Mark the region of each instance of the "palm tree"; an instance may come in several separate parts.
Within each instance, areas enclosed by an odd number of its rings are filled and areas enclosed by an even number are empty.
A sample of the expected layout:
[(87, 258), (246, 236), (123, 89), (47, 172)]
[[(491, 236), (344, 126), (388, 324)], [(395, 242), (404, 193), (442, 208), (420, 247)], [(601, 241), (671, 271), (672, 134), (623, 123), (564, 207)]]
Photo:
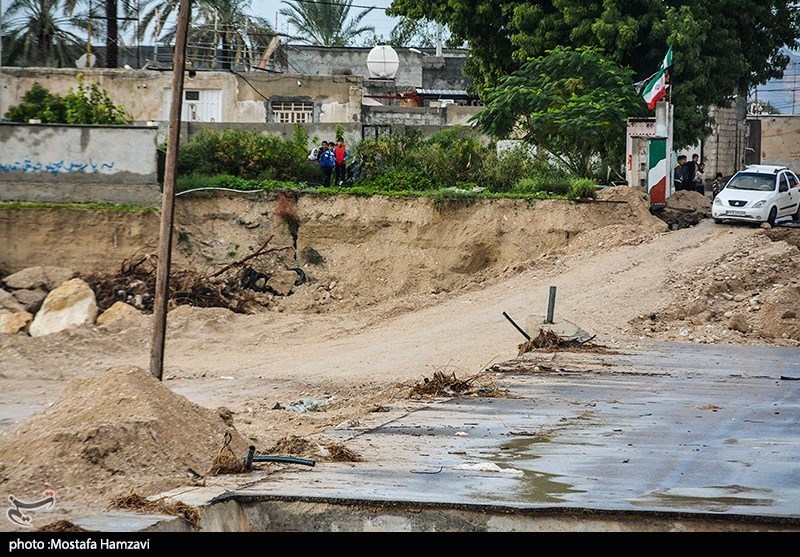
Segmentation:
[(69, 27), (81, 28), (86, 18), (78, 15), (71, 15), (64, 11), (64, 0), (13, 0), (3, 15), (3, 25), (0, 33), (3, 37), (3, 63), (20, 66), (73, 66), (82, 49), (83, 39), (65, 28)]
[[(217, 50), (221, 48), (221, 69), (230, 70), (233, 64), (255, 65), (255, 59), (275, 34), (267, 20), (247, 13), (252, 0), (194, 0), (192, 8), (191, 26), (188, 37), (188, 55), (192, 58), (206, 61), (209, 66), (216, 66)], [(177, 31), (174, 26), (165, 30), (165, 26), (171, 15), (177, 12), (179, 0), (150, 0), (154, 6), (143, 16), (140, 28), (140, 38), (143, 38), (149, 27), (153, 27), (152, 34), (156, 41), (173, 42)]]
[(290, 8), (282, 8), (279, 13), (287, 17), (289, 22), (299, 33), (291, 38), (313, 45), (326, 46), (346, 46), (361, 34), (375, 31), (373, 26), (359, 26), (362, 20), (373, 8), (368, 8), (349, 20), (348, 19), (352, 4), (352, 0), (330, 0), (326, 2), (303, 2), (299, 0), (286, 0), (282, 1)]

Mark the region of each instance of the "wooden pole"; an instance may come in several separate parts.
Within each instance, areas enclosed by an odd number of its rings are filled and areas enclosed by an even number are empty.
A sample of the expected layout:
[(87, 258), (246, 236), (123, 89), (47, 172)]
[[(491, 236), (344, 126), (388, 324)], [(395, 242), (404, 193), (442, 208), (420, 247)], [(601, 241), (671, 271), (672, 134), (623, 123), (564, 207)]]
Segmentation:
[(174, 214), (175, 188), (180, 132), (185, 66), (185, 58), (191, 6), (191, 0), (180, 0), (174, 56), (171, 98), (162, 207), (159, 237), (159, 248), (155, 296), (153, 337), (150, 364), (150, 372), (161, 381), (163, 373), (164, 352), (172, 238)]

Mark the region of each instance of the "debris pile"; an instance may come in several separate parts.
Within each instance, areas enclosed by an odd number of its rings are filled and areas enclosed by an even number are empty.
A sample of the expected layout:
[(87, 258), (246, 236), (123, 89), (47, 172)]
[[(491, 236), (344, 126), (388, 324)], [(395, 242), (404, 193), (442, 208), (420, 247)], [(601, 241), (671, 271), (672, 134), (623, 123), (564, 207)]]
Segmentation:
[(437, 369), (431, 378), (424, 377), (422, 381), (415, 384), (410, 388), (409, 397), (415, 399), (460, 396), (493, 397), (509, 397), (509, 392), (498, 387), (485, 371), (465, 379), (458, 379), (454, 373), (448, 374)]
[(665, 206), (654, 211), (654, 214), (665, 222), (674, 230), (685, 228), (698, 224), (702, 219), (711, 217), (711, 200), (703, 195), (694, 191), (682, 190), (675, 193), (668, 197)]
[(364, 460), (359, 454), (340, 443), (320, 443), (314, 442), (299, 436), (291, 435), (279, 439), (267, 452), (267, 454), (279, 456), (288, 455), (319, 460), (335, 462), (360, 462)]
[(582, 341), (576, 338), (567, 337), (563, 337), (548, 329), (540, 328), (537, 336), (526, 341), (518, 346), (519, 351), (517, 356), (521, 356), (526, 353), (539, 349), (551, 351), (561, 349), (588, 348), (594, 349), (598, 347), (586, 341)]
[(659, 312), (640, 316), (631, 322), (633, 331), (643, 338), (690, 341), (697, 343), (743, 343), (756, 342), (797, 343), (800, 339), (800, 310), (796, 309), (800, 300), (800, 251), (796, 243), (800, 238), (800, 230), (785, 229), (771, 241), (773, 229), (757, 231), (743, 242), (738, 250), (702, 265), (668, 274), (666, 281), (669, 287), (677, 292), (678, 302)]
[(200, 517), (198, 511), (194, 508), (179, 501), (162, 498), (155, 500), (151, 500), (133, 491), (125, 495), (114, 497), (108, 505), (106, 510), (112, 510), (116, 509), (127, 510), (143, 514), (165, 514), (180, 517), (187, 521), (195, 530), (199, 530)]
[(40, 492), (44, 487), (55, 490), (60, 501), (68, 502), (72, 496), (95, 502), (107, 501), (109, 497), (128, 492), (132, 488), (148, 492), (170, 489), (187, 483), (192, 470), (207, 470), (226, 431), (231, 435), (230, 447), (237, 453), (246, 454), (247, 442), (234, 430), (228, 427), (217, 412), (199, 406), (176, 394), (146, 371), (135, 366), (111, 371), (102, 376), (73, 380), (51, 406), (14, 426), (0, 432), (0, 484), (3, 490), (17, 494)]

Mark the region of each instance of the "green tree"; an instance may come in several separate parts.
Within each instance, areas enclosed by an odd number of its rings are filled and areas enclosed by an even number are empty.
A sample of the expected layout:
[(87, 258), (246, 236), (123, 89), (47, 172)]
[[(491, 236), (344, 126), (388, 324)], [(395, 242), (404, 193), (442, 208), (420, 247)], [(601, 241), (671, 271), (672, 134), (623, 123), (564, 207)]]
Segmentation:
[[(267, 19), (249, 14), (251, 0), (195, 0), (192, 4), (191, 26), (188, 36), (188, 54), (191, 58), (204, 60), (209, 66), (215, 67), (217, 63), (217, 49), (221, 49), (220, 66), (229, 71), (234, 64), (256, 65), (261, 53), (275, 34)], [(149, 32), (156, 41), (174, 41), (176, 33), (176, 26), (166, 27), (167, 22), (173, 14), (177, 13), (180, 0), (150, 0), (140, 27), (140, 38), (144, 38)]]
[(627, 116), (642, 110), (640, 100), (633, 86), (633, 72), (604, 57), (599, 49), (587, 48), (574, 49), (559, 47), (545, 55), (527, 61), (522, 68), (485, 91), (486, 108), (475, 117), (480, 129), (497, 137), (517, 136), (551, 153), (574, 175), (588, 177), (596, 173), (596, 159), (607, 160), (621, 155), (624, 143)]
[(363, 19), (373, 8), (368, 8), (349, 18), (353, 0), (329, 0), (325, 2), (305, 2), (294, 0), (283, 0), (289, 8), (282, 8), (279, 13), (287, 18), (288, 22), (295, 28), (297, 34), (291, 38), (313, 45), (328, 46), (346, 46), (351, 44), (355, 39), (363, 34), (376, 31), (373, 26), (360, 25)]
[(453, 41), (468, 41), (471, 59), (465, 67), (480, 94), (527, 61), (559, 46), (575, 47), (586, 46), (602, 48), (610, 59), (635, 71), (635, 80), (644, 80), (657, 69), (669, 45), (673, 46), (674, 55), (672, 100), (675, 106), (676, 148), (693, 143), (707, 133), (709, 122), (708, 109), (711, 105), (726, 106), (733, 94), (743, 94), (751, 86), (781, 75), (787, 61), (780, 49), (793, 46), (800, 33), (800, 12), (792, 0), (479, 0), (394, 0), (389, 14), (431, 19), (448, 24)]
[(66, 14), (62, 0), (13, 0), (2, 15), (2, 26), (0, 32), (3, 36), (2, 63), (6, 65), (27, 66), (73, 66), (81, 51), (83, 40), (69, 28), (80, 28), (82, 18)]

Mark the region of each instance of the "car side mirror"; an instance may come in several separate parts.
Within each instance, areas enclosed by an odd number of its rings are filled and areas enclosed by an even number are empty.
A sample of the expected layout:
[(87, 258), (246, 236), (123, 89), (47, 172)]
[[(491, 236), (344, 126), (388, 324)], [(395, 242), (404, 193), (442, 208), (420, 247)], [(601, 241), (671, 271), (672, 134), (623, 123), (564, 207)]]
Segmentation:
[(779, 192), (787, 192), (789, 189), (787, 184), (781, 183), (779, 186)]

